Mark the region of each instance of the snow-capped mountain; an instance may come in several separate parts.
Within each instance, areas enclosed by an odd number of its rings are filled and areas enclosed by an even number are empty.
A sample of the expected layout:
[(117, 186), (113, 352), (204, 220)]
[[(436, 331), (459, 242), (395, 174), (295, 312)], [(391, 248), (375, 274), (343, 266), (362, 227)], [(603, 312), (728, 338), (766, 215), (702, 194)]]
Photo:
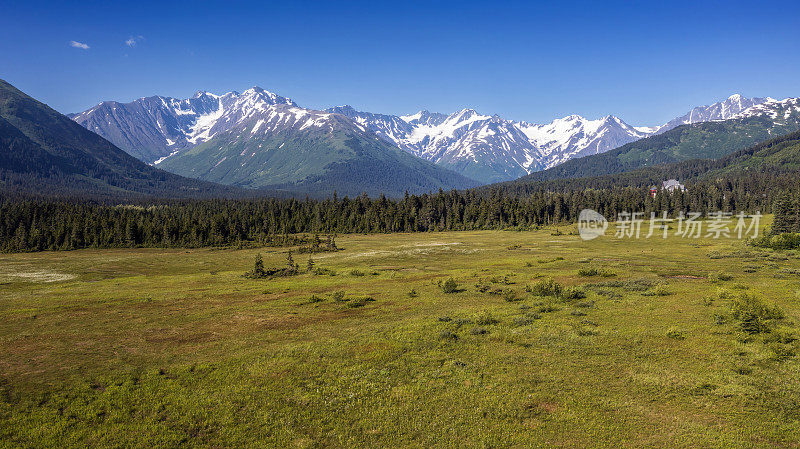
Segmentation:
[(343, 115), (303, 108), (288, 99), (255, 86), (242, 93), (230, 92), (222, 95), (200, 92), (185, 100), (162, 97), (143, 98), (130, 103), (105, 102), (71, 118), (85, 127), (105, 137), (142, 160), (174, 173), (205, 180), (251, 188), (284, 188), (292, 190), (337, 191), (346, 195), (364, 192), (400, 195), (405, 191), (415, 192), (476, 186), (476, 182), (404, 152)]
[(748, 98), (735, 94), (722, 101), (709, 105), (694, 108), (685, 114), (659, 126), (631, 126), (613, 114), (593, 121), (575, 114), (543, 124), (506, 120), (498, 116), (482, 115), (469, 108), (449, 115), (421, 111), (413, 115), (398, 116), (360, 112), (349, 106), (334, 107), (327, 111), (345, 115), (408, 152), (446, 166), (474, 179), (487, 183), (512, 179), (536, 171), (550, 168), (575, 158), (606, 152), (631, 142), (687, 124), (734, 119), (750, 115), (762, 115), (777, 114), (773, 111), (779, 102), (770, 98)]
[(471, 109), (465, 109), (449, 115), (421, 111), (413, 115), (397, 116), (360, 112), (349, 106), (340, 106), (327, 111), (345, 115), (407, 151), (418, 156), (448, 167), (460, 173), (486, 183), (514, 179), (529, 173), (551, 167), (572, 158), (606, 151), (649, 135), (648, 129), (639, 129), (627, 124), (617, 117), (610, 116), (597, 120), (588, 120), (575, 114), (543, 125), (507, 120), (497, 116), (482, 115)]
[(750, 107), (736, 114), (731, 118), (742, 118), (758, 116), (768, 117), (775, 121), (784, 121), (800, 114), (800, 98), (787, 98), (783, 100), (778, 100), (766, 97), (765, 101)]
[(744, 97), (739, 94), (734, 94), (724, 100), (709, 105), (696, 107), (684, 115), (676, 118), (657, 128), (656, 133), (659, 134), (685, 124), (690, 124), (731, 119), (748, 109), (766, 102), (772, 98), (748, 98)]
[[(70, 117), (85, 127), (101, 135), (140, 159), (160, 166), (165, 161), (226, 133), (236, 135), (235, 139), (226, 138), (227, 145), (247, 146), (241, 151), (255, 159), (263, 145), (261, 137), (287, 136), (311, 127), (364, 134), (358, 138), (373, 139), (377, 135), (381, 140), (417, 157), (427, 160), (483, 183), (511, 180), (533, 172), (553, 167), (575, 158), (602, 153), (649, 136), (662, 133), (681, 125), (732, 119), (756, 115), (773, 116), (790, 113), (797, 105), (788, 99), (780, 101), (769, 98), (746, 98), (738, 94), (711, 105), (698, 107), (660, 126), (633, 126), (612, 115), (594, 120), (572, 115), (544, 124), (508, 120), (496, 115), (483, 115), (472, 109), (465, 109), (448, 115), (423, 111), (403, 116), (362, 112), (348, 106), (341, 106), (322, 111), (304, 109), (288, 98), (255, 87), (242, 93), (233, 92), (217, 95), (202, 91), (187, 100), (159, 96), (143, 98), (130, 103), (104, 102), (84, 112)], [(259, 141), (261, 146), (252, 147), (246, 141)], [(250, 163), (246, 159), (239, 162), (246, 165)], [(183, 163), (182, 170), (191, 170)]]
[(152, 164), (209, 139), (218, 133), (235, 125), (245, 118), (264, 111), (270, 106), (285, 105), (301, 110), (292, 100), (264, 90), (255, 86), (241, 94), (234, 91), (221, 95), (200, 91), (187, 100), (159, 96), (145, 97), (129, 103), (121, 103), (114, 101), (105, 101), (82, 113), (69, 115), (73, 120), (111, 141), (139, 159)]
[(589, 120), (577, 115), (571, 115), (564, 118), (555, 120), (549, 124), (541, 125), (520, 122), (515, 124), (541, 152), (545, 161), (544, 168), (549, 168), (573, 158), (594, 154), (602, 153), (647, 136), (652, 132), (649, 128), (631, 126), (615, 116), (609, 116), (596, 120)]

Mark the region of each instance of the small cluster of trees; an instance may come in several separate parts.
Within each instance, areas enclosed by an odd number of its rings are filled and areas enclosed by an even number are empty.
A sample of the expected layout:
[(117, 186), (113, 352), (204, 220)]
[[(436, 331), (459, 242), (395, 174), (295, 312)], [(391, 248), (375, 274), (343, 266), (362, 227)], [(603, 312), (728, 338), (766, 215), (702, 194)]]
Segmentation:
[[(287, 253), (286, 266), (278, 268), (265, 269), (262, 256), (260, 253), (256, 254), (253, 270), (246, 272), (245, 277), (256, 279), (280, 276), (293, 276), (300, 273), (300, 266), (294, 261), (291, 250)], [(313, 261), (309, 258), (309, 272), (313, 267)]]

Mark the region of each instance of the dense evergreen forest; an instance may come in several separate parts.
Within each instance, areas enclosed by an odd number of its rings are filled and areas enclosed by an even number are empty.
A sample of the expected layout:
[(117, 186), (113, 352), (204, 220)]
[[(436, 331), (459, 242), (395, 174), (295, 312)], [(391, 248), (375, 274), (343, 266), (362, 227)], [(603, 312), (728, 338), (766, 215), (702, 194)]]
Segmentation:
[(774, 198), (783, 192), (775, 189), (751, 190), (750, 184), (764, 185), (756, 178), (749, 176), (690, 184), (686, 192), (659, 192), (653, 199), (647, 189), (633, 187), (553, 191), (542, 188), (521, 195), (499, 188), (487, 191), (441, 192), (435, 194), (407, 195), (401, 200), (362, 197), (321, 200), (304, 199), (216, 200), (169, 202), (152, 205), (112, 205), (79, 200), (5, 199), (0, 202), (0, 251), (64, 250), (91, 247), (190, 247), (266, 243), (278, 235), (301, 233), (375, 233), (486, 229), (525, 229), (542, 225), (574, 222), (582, 208), (592, 208), (612, 219), (619, 211), (668, 212), (673, 215), (679, 211), (769, 211)]
[[(591, 208), (613, 220), (620, 211), (667, 212), (673, 216), (680, 212), (771, 212), (774, 201), (783, 216), (797, 209), (797, 203), (788, 200), (800, 196), (800, 133), (793, 133), (755, 146), (718, 160), (695, 160), (600, 177), (536, 182), (512, 182), (468, 190), (405, 196), (399, 199), (361, 195), (353, 198), (333, 196), (325, 200), (286, 198), (148, 201), (133, 199), (122, 204), (84, 198), (64, 199), (7, 194), (0, 197), (0, 252), (117, 247), (191, 247), (248, 244), (267, 244), (282, 236), (300, 233), (320, 234), (414, 232), (485, 229), (527, 229), (538, 226), (573, 223), (582, 209)], [(686, 184), (687, 191), (660, 191), (652, 198), (649, 188), (668, 178), (678, 178)], [(795, 213), (789, 220), (793, 224), (798, 221)]]

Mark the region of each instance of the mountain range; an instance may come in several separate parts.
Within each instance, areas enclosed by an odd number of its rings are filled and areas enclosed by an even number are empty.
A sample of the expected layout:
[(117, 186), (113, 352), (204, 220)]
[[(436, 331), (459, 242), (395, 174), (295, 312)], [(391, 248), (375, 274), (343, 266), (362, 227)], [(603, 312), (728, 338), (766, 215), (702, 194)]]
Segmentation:
[[(668, 130), (661, 130), (646, 138), (629, 143), (608, 152), (571, 160), (552, 168), (522, 177), (521, 181), (535, 181), (587, 177), (624, 172), (642, 167), (679, 162), (694, 159), (717, 159), (767, 140), (800, 130), (800, 98), (790, 98), (779, 100), (768, 98), (762, 102), (735, 112), (737, 108), (708, 107), (705, 112), (714, 120), (683, 124)], [(681, 120), (698, 120), (698, 115)]]
[[(339, 162), (334, 158), (317, 158), (296, 149), (308, 147), (308, 141), (298, 140), (297, 132), (304, 131), (319, 151), (326, 143), (315, 130), (331, 133), (345, 132), (371, 142), (373, 132), (385, 143), (483, 184), (510, 180), (558, 166), (570, 160), (603, 153), (644, 138), (665, 133), (679, 126), (732, 119), (748, 111), (760, 111), (755, 107), (777, 101), (769, 98), (745, 98), (738, 94), (711, 105), (698, 107), (660, 126), (633, 126), (612, 115), (595, 120), (572, 115), (544, 124), (508, 120), (496, 115), (483, 115), (472, 109), (464, 109), (449, 115), (424, 111), (402, 116), (363, 112), (346, 105), (319, 111), (303, 108), (288, 98), (254, 87), (241, 94), (234, 92), (218, 95), (200, 91), (188, 100), (157, 96), (142, 98), (129, 103), (106, 101), (71, 118), (87, 128), (105, 137), (141, 160), (184, 175), (219, 182), (253, 187), (299, 181), (320, 172), (320, 164)], [(293, 142), (291, 154), (275, 155), (275, 147)], [(287, 164), (302, 163), (298, 170), (289, 170)], [(224, 150), (232, 145), (240, 152), (228, 154)]]
[[(153, 196), (172, 198), (269, 195), (326, 195), (338, 192), (343, 195), (384, 194), (392, 196), (454, 188), (468, 188), (477, 185), (474, 181), (403, 152), (341, 116), (298, 108), (289, 100), (256, 90), (223, 96), (200, 94), (181, 104), (172, 103), (172, 111), (200, 110), (215, 111), (214, 115), (188, 121), (155, 112), (154, 129), (171, 133), (185, 150), (169, 158), (171, 172), (146, 164), (94, 132), (0, 80), (0, 191), (11, 192), (108, 197)], [(138, 128), (148, 132), (135, 133), (142, 143), (156, 135), (139, 122)], [(139, 107), (136, 112), (140, 118), (152, 112)], [(250, 192), (239, 186), (259, 189)], [(219, 183), (190, 178), (206, 178)], [(133, 134), (123, 131), (118, 136)], [(178, 176), (183, 172), (190, 177)]]

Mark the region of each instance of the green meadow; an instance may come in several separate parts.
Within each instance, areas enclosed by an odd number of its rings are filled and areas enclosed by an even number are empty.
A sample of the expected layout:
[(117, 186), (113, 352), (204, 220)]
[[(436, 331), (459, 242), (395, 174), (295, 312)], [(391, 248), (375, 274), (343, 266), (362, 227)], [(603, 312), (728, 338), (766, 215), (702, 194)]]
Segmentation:
[(301, 270), (297, 276), (253, 279), (244, 276), (260, 252), (266, 268), (285, 266), (288, 248), (230, 249), (121, 249), (0, 255), (0, 447), (481, 447), (736, 448), (800, 446), (800, 332), (800, 254), (759, 249), (735, 239), (616, 239), (612, 235), (585, 242), (564, 228), (521, 232), (499, 231), (339, 236), (337, 252), (292, 255)]

